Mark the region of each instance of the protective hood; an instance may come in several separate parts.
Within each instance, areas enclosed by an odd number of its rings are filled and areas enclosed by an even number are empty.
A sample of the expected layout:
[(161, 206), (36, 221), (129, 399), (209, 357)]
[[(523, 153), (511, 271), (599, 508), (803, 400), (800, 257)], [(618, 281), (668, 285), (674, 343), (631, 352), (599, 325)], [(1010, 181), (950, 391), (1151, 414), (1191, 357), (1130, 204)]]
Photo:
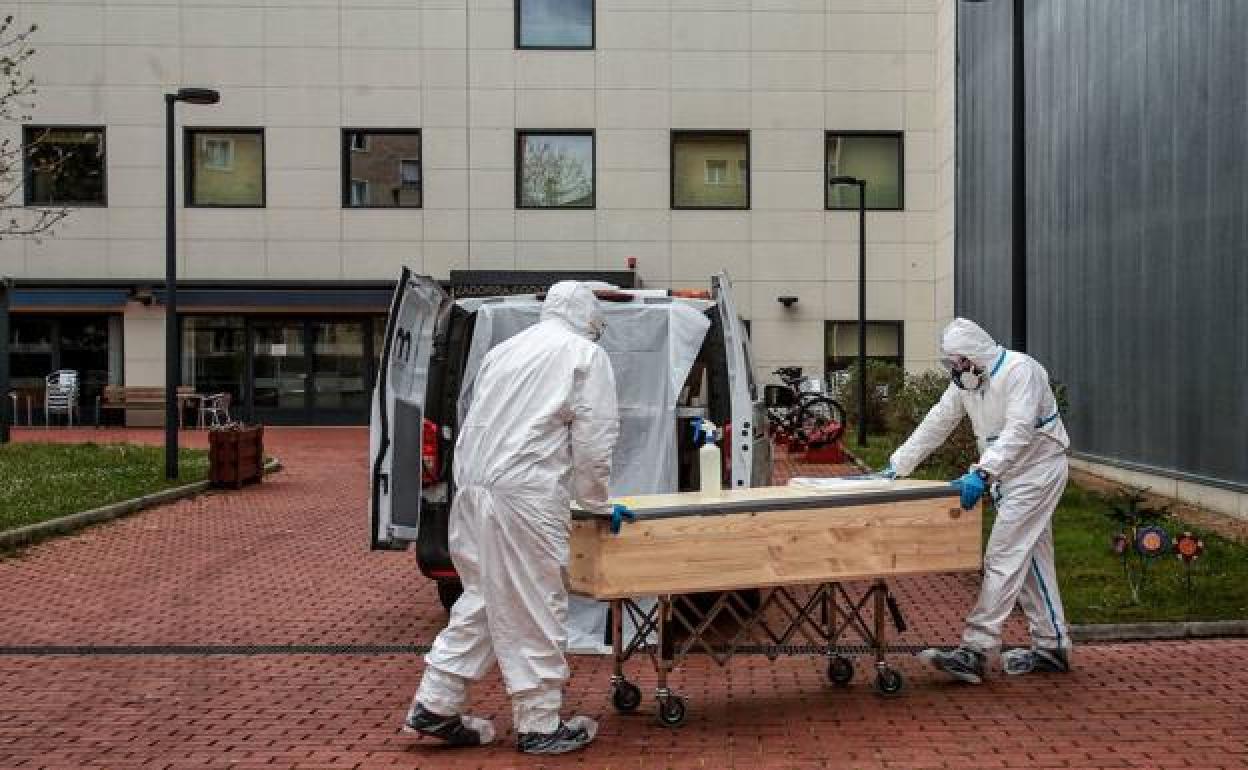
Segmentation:
[(972, 321), (956, 317), (945, 329), (942, 334), (941, 346), (943, 355), (947, 357), (964, 356), (986, 372), (991, 371), (1003, 349), (982, 328)]
[(575, 332), (595, 342), (600, 338), (605, 328), (605, 317), (597, 299), (593, 293), (585, 284), (574, 281), (562, 281), (553, 285), (548, 292), (542, 307), (540, 317), (542, 321), (557, 319), (564, 322)]

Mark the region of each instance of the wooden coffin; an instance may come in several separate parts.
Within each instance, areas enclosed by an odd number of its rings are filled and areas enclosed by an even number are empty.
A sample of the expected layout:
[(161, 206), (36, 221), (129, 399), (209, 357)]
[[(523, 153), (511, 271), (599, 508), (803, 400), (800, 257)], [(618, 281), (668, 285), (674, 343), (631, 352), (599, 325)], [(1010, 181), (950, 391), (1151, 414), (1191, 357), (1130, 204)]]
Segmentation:
[(624, 524), (619, 535), (611, 535), (608, 518), (573, 510), (569, 573), (572, 592), (600, 599), (686, 593), (890, 577), (912, 574), (979, 570), (981, 563), (981, 509), (962, 511), (957, 492), (945, 482), (901, 481), (859, 485), (856, 489), (817, 491), (796, 487), (767, 487), (706, 495), (696, 492), (620, 499), (636, 513), (637, 521)]

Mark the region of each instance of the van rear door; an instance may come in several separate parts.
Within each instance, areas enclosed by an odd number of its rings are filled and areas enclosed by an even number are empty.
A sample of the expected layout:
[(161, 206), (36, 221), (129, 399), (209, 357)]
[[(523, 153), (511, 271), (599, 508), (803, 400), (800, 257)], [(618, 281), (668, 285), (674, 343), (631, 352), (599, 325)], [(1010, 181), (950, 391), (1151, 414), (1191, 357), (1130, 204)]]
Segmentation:
[(406, 266), (400, 275), (390, 309), (373, 400), (370, 427), (370, 524), (372, 549), (403, 549), (417, 538), (422, 498), (422, 442), (430, 363), (438, 321), (450, 310), (450, 299), (437, 282), (426, 276), (414, 275)]
[(764, 468), (770, 466), (769, 442), (765, 432), (763, 408), (752, 368), (749, 339), (738, 313), (732, 290), (731, 282), (725, 272), (711, 277), (713, 292), (722, 322), (730, 395), (732, 436), (725, 435), (725, 441), (731, 442), (731, 488), (743, 488), (770, 483), (770, 473), (763, 473)]

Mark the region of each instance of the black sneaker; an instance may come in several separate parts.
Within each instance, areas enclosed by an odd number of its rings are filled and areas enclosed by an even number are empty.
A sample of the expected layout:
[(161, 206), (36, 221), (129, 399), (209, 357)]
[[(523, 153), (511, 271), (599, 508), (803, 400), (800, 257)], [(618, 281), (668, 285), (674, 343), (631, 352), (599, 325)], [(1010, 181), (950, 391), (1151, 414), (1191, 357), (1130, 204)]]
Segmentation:
[(1017, 648), (1003, 652), (1001, 656), (1002, 664), (1005, 673), (1009, 675), (1021, 675), (1033, 673), (1067, 673), (1070, 669), (1070, 663), (1067, 651), (1063, 649)]
[(536, 754), (563, 754), (584, 748), (595, 738), (598, 723), (588, 717), (578, 716), (565, 722), (561, 721), (560, 725), (554, 732), (546, 734), (533, 732), (518, 734), (517, 748), (521, 753)]
[(487, 720), (469, 716), (444, 716), (436, 714), (420, 704), (416, 704), (406, 718), (403, 730), (443, 740), (447, 745), (457, 747), (481, 746), (489, 744), (495, 738), (492, 724)]
[(982, 682), (984, 674), (984, 655), (978, 651), (966, 647), (960, 646), (952, 650), (947, 651), (936, 648), (929, 648), (918, 654), (919, 659), (936, 669), (948, 674), (961, 681), (973, 684), (978, 684)]

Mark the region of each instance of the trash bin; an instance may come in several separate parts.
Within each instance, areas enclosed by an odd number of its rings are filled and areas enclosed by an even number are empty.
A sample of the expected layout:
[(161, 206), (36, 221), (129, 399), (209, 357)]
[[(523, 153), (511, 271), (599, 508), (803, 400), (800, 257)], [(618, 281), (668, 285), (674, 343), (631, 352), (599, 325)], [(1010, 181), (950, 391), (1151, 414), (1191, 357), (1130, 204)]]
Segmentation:
[(211, 428), (209, 432), (209, 479), (212, 486), (240, 488), (251, 481), (261, 482), (263, 478), (264, 454), (262, 425), (247, 426), (239, 423)]

